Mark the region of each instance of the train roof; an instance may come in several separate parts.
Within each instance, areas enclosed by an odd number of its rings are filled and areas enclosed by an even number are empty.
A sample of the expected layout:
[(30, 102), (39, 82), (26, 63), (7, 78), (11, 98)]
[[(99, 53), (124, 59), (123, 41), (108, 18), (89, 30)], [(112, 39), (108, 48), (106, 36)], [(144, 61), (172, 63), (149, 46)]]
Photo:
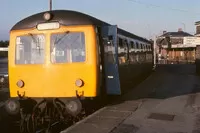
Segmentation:
[[(79, 12), (75, 11), (65, 10), (53, 10), (51, 11), (47, 11), (35, 14), (24, 19), (20, 21), (13, 26), (11, 30), (17, 30), (33, 28), (37, 26), (37, 24), (46, 22), (43, 17), (44, 13), (49, 12), (53, 15), (53, 19), (52, 17), (51, 21), (57, 21), (62, 25), (68, 26), (71, 25), (94, 25), (99, 26), (112, 25), (89, 15)], [(135, 38), (139, 40), (144, 41), (148, 43), (152, 43), (150, 41), (146, 39), (131, 33), (119, 28), (118, 29), (118, 33), (123, 34), (121, 35), (127, 36), (133, 38)]]

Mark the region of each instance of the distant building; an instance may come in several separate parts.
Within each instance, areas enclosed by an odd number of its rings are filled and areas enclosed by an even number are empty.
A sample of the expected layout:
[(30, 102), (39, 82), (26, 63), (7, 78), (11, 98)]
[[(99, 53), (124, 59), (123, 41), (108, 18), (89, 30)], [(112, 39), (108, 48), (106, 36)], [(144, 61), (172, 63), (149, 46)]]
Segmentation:
[(162, 35), (158, 37), (157, 42), (157, 44), (159, 48), (159, 53), (157, 54), (160, 54), (162, 59), (163, 59), (174, 62), (194, 62), (195, 58), (195, 51), (196, 45), (200, 44), (200, 38), (198, 38), (186, 32), (182, 31), (182, 30), (180, 27), (177, 32), (168, 32), (164, 31)]
[(200, 21), (196, 21), (198, 22), (195, 22), (196, 30), (195, 36), (200, 37)]

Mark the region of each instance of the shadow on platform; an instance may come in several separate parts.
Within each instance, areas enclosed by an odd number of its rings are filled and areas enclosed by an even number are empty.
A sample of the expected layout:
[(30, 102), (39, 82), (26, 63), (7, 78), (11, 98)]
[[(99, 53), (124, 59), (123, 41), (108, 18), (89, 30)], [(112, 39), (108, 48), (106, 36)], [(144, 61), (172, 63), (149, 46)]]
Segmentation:
[(192, 94), (200, 92), (200, 77), (196, 73), (196, 66), (193, 64), (176, 64), (170, 65), (172, 64), (168, 64), (166, 65), (158, 65), (154, 73), (153, 71), (150, 76), (142, 76), (137, 82), (137, 83), (134, 88), (127, 91), (126, 92), (126, 93), (121, 96), (113, 98), (115, 102), (109, 103), (112, 104), (118, 104), (126, 101), (130, 101), (142, 99), (149, 99), (147, 98), (156, 99), (165, 99), (173, 97)]

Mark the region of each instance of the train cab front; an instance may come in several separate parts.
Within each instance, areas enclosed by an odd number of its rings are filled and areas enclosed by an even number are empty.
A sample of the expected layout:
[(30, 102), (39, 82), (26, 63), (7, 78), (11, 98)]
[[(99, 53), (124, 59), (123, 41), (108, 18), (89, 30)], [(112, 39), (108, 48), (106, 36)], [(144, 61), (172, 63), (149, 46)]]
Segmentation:
[[(64, 104), (73, 115), (73, 109), (76, 111), (81, 109), (71, 108), (74, 102), (78, 105), (81, 97), (89, 98), (97, 96), (98, 76), (98, 52), (96, 40), (96, 35), (94, 26), (89, 23), (78, 21), (81, 14), (71, 12), (53, 11), (50, 13), (40, 13), (29, 17), (21, 21), (14, 26), (10, 33), (9, 62), (9, 72), (10, 94), (11, 100), (7, 102), (7, 109), (15, 114), (19, 112), (19, 108), (24, 105), (23, 100), (29, 100), (33, 103), (34, 107), (44, 102), (48, 103), (55, 104), (58, 108)], [(31, 108), (32, 112), (35, 108)], [(36, 101), (35, 103), (30, 100)]]

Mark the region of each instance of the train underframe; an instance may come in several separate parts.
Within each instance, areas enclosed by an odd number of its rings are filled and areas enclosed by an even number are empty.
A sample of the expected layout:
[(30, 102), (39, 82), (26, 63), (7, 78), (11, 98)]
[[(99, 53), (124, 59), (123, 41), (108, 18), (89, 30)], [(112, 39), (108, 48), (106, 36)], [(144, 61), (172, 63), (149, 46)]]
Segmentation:
[(50, 131), (52, 127), (58, 124), (62, 124), (69, 125), (79, 120), (85, 114), (85, 110), (87, 105), (87, 101), (94, 101), (90, 99), (88, 100), (77, 97), (78, 98), (26, 98), (10, 99), (6, 102), (5, 107), (6, 111), (11, 115), (13, 115), (18, 116), (19, 120), (18, 118), (21, 133), (31, 133), (46, 131)]

